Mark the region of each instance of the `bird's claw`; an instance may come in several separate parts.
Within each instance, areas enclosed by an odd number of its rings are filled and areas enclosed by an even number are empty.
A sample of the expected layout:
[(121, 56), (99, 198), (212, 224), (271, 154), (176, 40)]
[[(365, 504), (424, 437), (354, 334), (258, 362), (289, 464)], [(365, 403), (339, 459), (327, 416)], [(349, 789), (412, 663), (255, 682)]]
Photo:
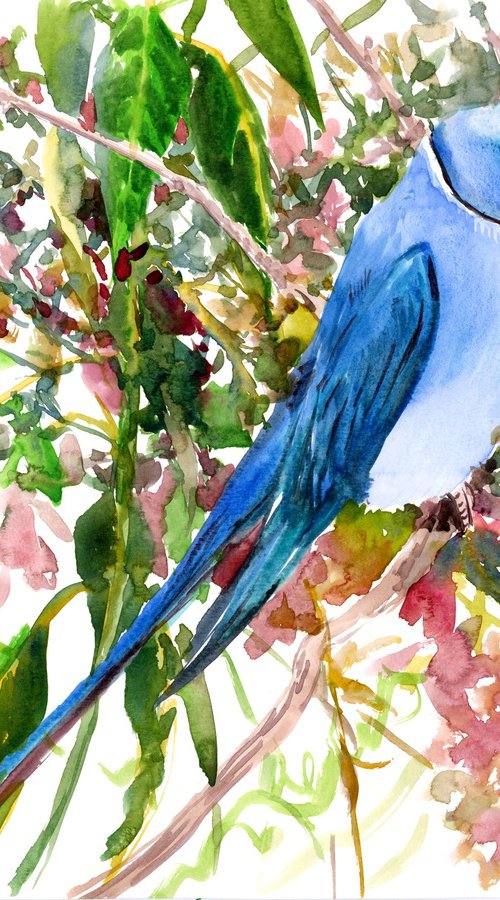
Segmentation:
[(455, 491), (446, 494), (433, 504), (430, 510), (425, 512), (423, 517), (418, 524), (429, 531), (438, 531), (449, 532), (452, 528), (463, 535), (471, 526), (473, 519), (473, 501), (474, 493), (469, 484), (465, 484)]
[(417, 524), (420, 528), (425, 528), (430, 531), (442, 531), (446, 532), (453, 528), (462, 535), (473, 526), (473, 508), (476, 494), (495, 481), (494, 473), (498, 465), (496, 458), (492, 457), (472, 470), (468, 480), (455, 491), (446, 494), (438, 500), (422, 506), (423, 515)]

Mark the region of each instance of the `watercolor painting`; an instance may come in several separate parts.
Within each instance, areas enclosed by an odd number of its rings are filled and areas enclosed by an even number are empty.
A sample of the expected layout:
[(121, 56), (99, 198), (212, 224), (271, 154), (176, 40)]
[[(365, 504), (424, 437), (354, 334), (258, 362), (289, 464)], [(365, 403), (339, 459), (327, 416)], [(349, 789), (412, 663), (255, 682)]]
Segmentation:
[(497, 896), (500, 875), (500, 7), (492, 0), (169, 0), (20, 0), (0, 13), (0, 894), (1, 898), (284, 898)]

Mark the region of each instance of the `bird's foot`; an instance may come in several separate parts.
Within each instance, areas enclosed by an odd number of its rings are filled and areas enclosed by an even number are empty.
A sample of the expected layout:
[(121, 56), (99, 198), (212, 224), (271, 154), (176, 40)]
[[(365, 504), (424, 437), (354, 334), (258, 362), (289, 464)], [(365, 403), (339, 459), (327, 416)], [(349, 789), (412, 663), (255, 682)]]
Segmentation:
[(463, 534), (471, 527), (473, 519), (473, 505), (474, 491), (467, 482), (458, 489), (445, 495), (424, 510), (424, 515), (418, 524), (429, 531), (439, 531), (448, 532), (453, 529)]
[(496, 459), (492, 457), (485, 462), (472, 469), (468, 480), (455, 491), (447, 494), (438, 500), (428, 502), (422, 506), (423, 515), (417, 524), (420, 528), (425, 528), (430, 531), (449, 531), (453, 528), (463, 535), (473, 525), (473, 508), (476, 495), (495, 480), (494, 473), (498, 464)]
[(471, 473), (469, 477), (468, 482), (474, 492), (479, 492), (486, 487), (495, 483), (495, 473), (498, 468), (498, 461), (495, 456), (491, 456), (488, 460), (478, 466), (471, 469)]

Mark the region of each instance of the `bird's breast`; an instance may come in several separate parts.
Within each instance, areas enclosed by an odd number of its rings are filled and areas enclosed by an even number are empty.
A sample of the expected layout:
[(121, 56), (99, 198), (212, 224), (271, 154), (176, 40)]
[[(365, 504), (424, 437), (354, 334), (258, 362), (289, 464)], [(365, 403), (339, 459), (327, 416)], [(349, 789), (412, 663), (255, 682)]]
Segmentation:
[(371, 472), (370, 501), (379, 508), (415, 502), (450, 491), (466, 477), (471, 467), (486, 457), (490, 450), (492, 430), (500, 424), (500, 355), (497, 350), (500, 331), (500, 225), (466, 209), (452, 194), (434, 163), (431, 148), (422, 148), (403, 181), (387, 201), (379, 206), (370, 229), (370, 216), (365, 220), (363, 241), (371, 246), (371, 254), (365, 250), (364, 259), (373, 257), (376, 243), (386, 234), (382, 258), (403, 253), (414, 244), (425, 242), (430, 246), (439, 290), (439, 322), (433, 349), (414, 392), (400, 418), (387, 439)]

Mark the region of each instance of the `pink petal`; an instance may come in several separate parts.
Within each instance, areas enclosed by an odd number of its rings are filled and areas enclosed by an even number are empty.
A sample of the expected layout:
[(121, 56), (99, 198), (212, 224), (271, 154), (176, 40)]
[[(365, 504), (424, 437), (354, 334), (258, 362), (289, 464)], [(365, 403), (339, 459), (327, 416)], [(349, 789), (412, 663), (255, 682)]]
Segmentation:
[(87, 363), (81, 367), (82, 371), (82, 377), (86, 387), (96, 395), (112, 414), (118, 414), (120, 410), (122, 394), (118, 384), (116, 375), (107, 361), (101, 365), (93, 363)]

